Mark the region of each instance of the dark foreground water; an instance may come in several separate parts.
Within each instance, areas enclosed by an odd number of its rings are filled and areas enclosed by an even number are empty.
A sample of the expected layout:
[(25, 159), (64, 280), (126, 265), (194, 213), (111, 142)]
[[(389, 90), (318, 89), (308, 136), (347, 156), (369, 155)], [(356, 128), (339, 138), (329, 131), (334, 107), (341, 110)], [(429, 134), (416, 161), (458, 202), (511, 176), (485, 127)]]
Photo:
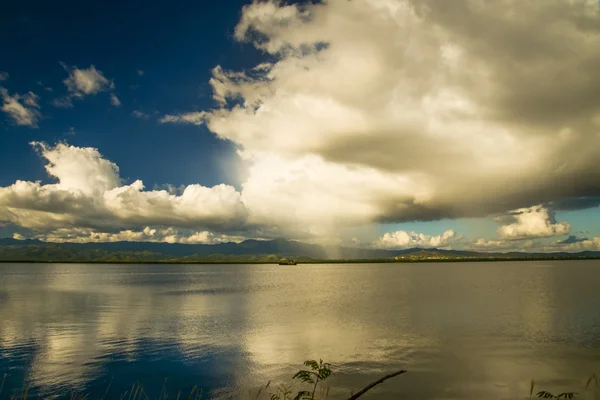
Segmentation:
[(202, 388), (206, 398), (248, 398), (248, 391), (270, 380), (288, 380), (306, 358), (322, 358), (333, 363), (336, 375), (331, 379), (330, 399), (341, 399), (384, 374), (404, 367), (410, 372), (385, 383), (362, 398), (449, 399), (518, 399), (528, 397), (531, 378), (543, 389), (559, 392), (573, 390), (583, 393), (582, 398), (593, 398), (591, 391), (582, 392), (587, 378), (595, 372), (600, 376), (600, 261), (542, 261), (498, 263), (302, 265), (296, 267), (268, 265), (151, 265), (0, 264), (0, 376), (8, 374), (0, 399), (20, 392), (24, 383), (43, 392), (68, 393), (75, 391), (91, 393), (91, 398), (101, 397), (108, 388), (108, 398), (116, 398), (138, 380), (153, 399), (158, 398), (165, 378), (173, 399), (180, 388), (189, 391), (195, 384)]

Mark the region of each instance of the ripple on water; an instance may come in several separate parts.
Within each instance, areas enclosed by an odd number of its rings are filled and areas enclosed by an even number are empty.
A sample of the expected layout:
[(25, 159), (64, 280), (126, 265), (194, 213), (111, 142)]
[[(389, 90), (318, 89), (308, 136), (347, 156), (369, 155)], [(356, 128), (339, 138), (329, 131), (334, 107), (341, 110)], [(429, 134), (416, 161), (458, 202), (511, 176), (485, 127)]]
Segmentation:
[(401, 398), (438, 399), (521, 398), (527, 395), (531, 378), (549, 390), (566, 390), (600, 369), (600, 315), (597, 310), (600, 298), (596, 283), (600, 278), (600, 263), (590, 263), (573, 268), (569, 263), (550, 263), (552, 268), (532, 268), (526, 263), (471, 264), (310, 266), (288, 270), (275, 266), (147, 266), (111, 265), (98, 271), (98, 266), (50, 265), (31, 267), (2, 265), (0, 299), (0, 371), (11, 370), (11, 385), (21, 387), (25, 378), (45, 390), (85, 389), (94, 394), (103, 393), (112, 376), (115, 398), (137, 380), (158, 392), (166, 376), (172, 388), (190, 389), (196, 383), (207, 391), (219, 388), (243, 392), (271, 379), (287, 383), (305, 359), (321, 357), (334, 364), (331, 399), (340, 398), (385, 374), (404, 367), (410, 372), (375, 389), (371, 398)]

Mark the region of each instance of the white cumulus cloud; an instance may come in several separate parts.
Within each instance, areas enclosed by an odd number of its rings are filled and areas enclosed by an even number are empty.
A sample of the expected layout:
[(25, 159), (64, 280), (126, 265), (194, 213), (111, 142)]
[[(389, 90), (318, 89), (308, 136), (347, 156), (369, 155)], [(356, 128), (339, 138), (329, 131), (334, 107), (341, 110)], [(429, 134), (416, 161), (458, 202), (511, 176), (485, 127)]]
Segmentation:
[(422, 233), (410, 232), (401, 230), (389, 233), (386, 233), (380, 238), (373, 243), (374, 247), (388, 249), (405, 249), (418, 247), (421, 248), (447, 248), (454, 242), (461, 239), (461, 236), (456, 234), (453, 230), (448, 230), (440, 235), (427, 235)]
[(571, 229), (570, 225), (567, 221), (559, 222), (555, 221), (553, 213), (546, 208), (541, 206), (534, 206), (534, 207), (519, 209), (514, 211), (508, 216), (513, 222), (497, 229), (502, 239), (520, 240), (521, 239), (549, 237), (559, 235), (565, 235), (569, 233)]
[[(136, 242), (159, 242), (193, 244), (214, 244), (230, 242), (240, 242), (246, 239), (242, 236), (218, 235), (208, 231), (187, 232), (189, 230), (179, 230), (171, 227), (167, 228), (155, 228), (147, 226), (139, 230), (123, 230), (116, 232), (104, 232), (86, 228), (61, 228), (48, 232), (35, 233), (26, 237), (33, 239), (37, 239), (49, 242), (61, 243), (66, 242), (77, 243), (100, 242), (119, 242), (123, 241)], [(13, 238), (20, 240), (26, 239), (22, 234), (14, 233)]]
[(153, 225), (171, 227), (215, 229), (238, 229), (244, 226), (247, 218), (247, 211), (242, 201), (241, 194), (228, 184), (206, 187), (199, 185), (188, 185), (179, 196), (164, 190), (144, 190), (143, 182), (139, 180), (125, 185), (119, 175), (119, 167), (107, 160), (94, 148), (81, 148), (62, 143), (52, 146), (41, 143), (32, 143), (47, 162), (46, 171), (57, 183), (45, 184), (20, 180), (9, 186), (0, 188), (0, 221), (8, 222), (21, 227), (44, 232), (77, 228), (91, 229), (95, 232), (113, 232), (116, 227), (131, 229)]

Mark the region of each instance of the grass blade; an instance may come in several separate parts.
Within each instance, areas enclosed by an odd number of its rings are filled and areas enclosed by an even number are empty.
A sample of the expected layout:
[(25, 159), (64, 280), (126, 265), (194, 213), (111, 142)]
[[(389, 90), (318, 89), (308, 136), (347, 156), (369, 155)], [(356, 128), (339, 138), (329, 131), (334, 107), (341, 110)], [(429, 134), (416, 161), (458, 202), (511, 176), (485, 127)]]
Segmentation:
[(3, 377), (2, 382), (0, 385), (0, 395), (2, 392), (3, 388), (7, 375), (7, 373), (4, 373)]

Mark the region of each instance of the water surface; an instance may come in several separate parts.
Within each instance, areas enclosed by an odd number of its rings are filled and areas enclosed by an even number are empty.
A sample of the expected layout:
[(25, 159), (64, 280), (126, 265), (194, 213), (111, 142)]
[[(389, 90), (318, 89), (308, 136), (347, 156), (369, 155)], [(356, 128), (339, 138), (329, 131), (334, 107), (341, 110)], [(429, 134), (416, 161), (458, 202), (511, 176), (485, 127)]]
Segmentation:
[(0, 264), (0, 378), (5, 371), (9, 374), (1, 397), (19, 393), (24, 384), (44, 393), (86, 392), (97, 398), (109, 389), (109, 398), (116, 398), (138, 380), (156, 399), (166, 378), (173, 399), (178, 389), (188, 390), (195, 385), (201, 387), (206, 398), (237, 398), (271, 379), (287, 381), (305, 359), (322, 358), (333, 363), (336, 374), (331, 381), (330, 399), (342, 399), (382, 375), (404, 367), (410, 372), (381, 385), (363, 398), (450, 399), (518, 399), (528, 397), (531, 378), (550, 391), (582, 390), (591, 373), (600, 374), (600, 261), (537, 261), (527, 262), (399, 264), (349, 264), (281, 266), (273, 265), (133, 265), (65, 264)]

